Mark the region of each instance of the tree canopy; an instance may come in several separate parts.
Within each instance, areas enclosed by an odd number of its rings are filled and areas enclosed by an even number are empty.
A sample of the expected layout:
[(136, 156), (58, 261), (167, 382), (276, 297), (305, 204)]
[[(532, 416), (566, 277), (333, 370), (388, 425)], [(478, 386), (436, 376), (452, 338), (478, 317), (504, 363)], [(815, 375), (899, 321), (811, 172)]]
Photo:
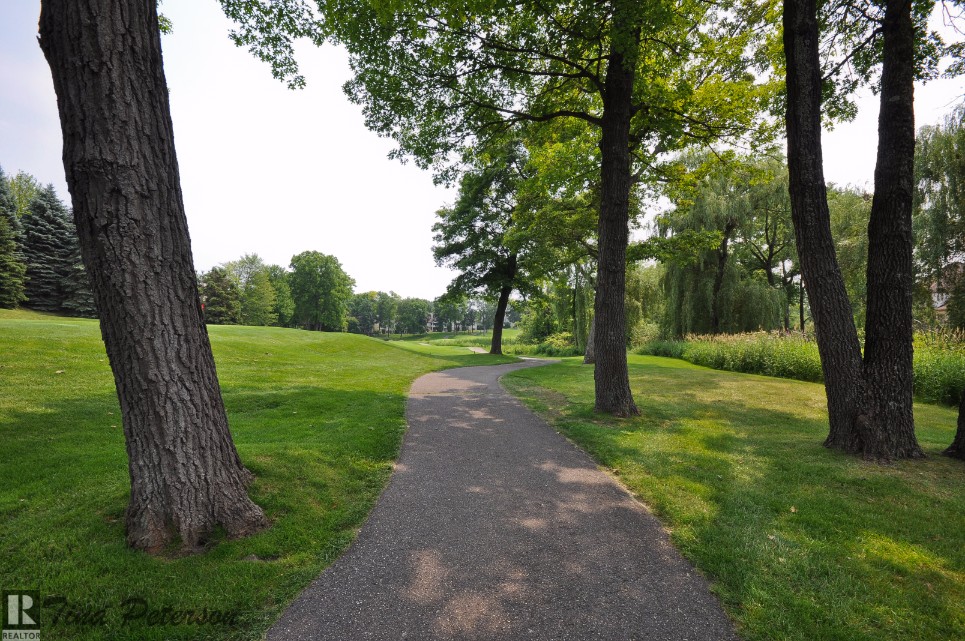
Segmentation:
[(351, 297), (354, 280), (345, 273), (336, 257), (313, 251), (305, 251), (293, 257), (290, 265), (292, 270), (289, 280), (294, 306), (294, 323), (307, 329), (326, 331), (346, 331), (348, 321), (348, 304)]

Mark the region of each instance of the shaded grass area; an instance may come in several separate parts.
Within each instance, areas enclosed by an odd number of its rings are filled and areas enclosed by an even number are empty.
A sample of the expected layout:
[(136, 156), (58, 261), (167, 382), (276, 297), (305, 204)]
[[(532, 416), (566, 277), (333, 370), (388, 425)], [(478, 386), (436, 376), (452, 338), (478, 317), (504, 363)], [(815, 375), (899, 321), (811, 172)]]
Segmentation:
[[(124, 514), (129, 488), (123, 433), (112, 379), (96, 321), (40, 316), (27, 312), (0, 313), (0, 441), (3, 445), (3, 463), (0, 467), (0, 585), (5, 589), (36, 589), (45, 597), (62, 597), (70, 607), (59, 612), (45, 608), (42, 639), (258, 639), (290, 600), (346, 547), (386, 483), (403, 434), (406, 394), (412, 380), (426, 372), (454, 366), (502, 363), (513, 359), (472, 354), (464, 348), (405, 349), (366, 337), (269, 328), (209, 327), (234, 438), (244, 463), (257, 475), (251, 494), (271, 518), (272, 528), (247, 539), (221, 542), (203, 555), (185, 558), (154, 558), (124, 546)], [(151, 624), (143, 618), (124, 623), (122, 601), (142, 597), (163, 622), (165, 608), (182, 613), (220, 611), (230, 614), (230, 624)], [(87, 622), (65, 623), (68, 614)]]
[(628, 421), (593, 414), (593, 371), (572, 358), (558, 365), (515, 371), (503, 379), (506, 386), (612, 471), (668, 526), (675, 545), (709, 578), (745, 640), (948, 640), (965, 638), (965, 465), (937, 455), (952, 439), (956, 414), (947, 408), (917, 404), (918, 437), (929, 458), (886, 466), (865, 463), (821, 447), (827, 424), (823, 387), (816, 384), (716, 371), (661, 357), (630, 356), (631, 385), (642, 416)]

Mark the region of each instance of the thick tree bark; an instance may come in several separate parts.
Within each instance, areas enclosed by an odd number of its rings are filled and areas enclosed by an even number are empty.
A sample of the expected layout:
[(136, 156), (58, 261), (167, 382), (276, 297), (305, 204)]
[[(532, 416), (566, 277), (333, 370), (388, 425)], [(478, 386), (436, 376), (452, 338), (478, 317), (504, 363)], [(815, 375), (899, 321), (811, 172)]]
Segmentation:
[(965, 391), (963, 391), (960, 406), (957, 425), (957, 432), (952, 444), (943, 452), (944, 455), (955, 458), (965, 460)]
[(601, 144), (601, 204), (598, 228), (598, 262), (597, 295), (595, 299), (595, 407), (597, 411), (624, 417), (640, 414), (632, 398), (629, 382), (626, 347), (625, 290), (626, 255), (629, 234), (629, 197), (631, 185), (631, 163), (629, 147), (632, 96), (635, 68), (620, 52), (612, 50), (606, 71)]
[(865, 458), (886, 460), (923, 457), (915, 435), (913, 412), (912, 237), (913, 173), (915, 142), (914, 114), (915, 36), (910, 0), (888, 0), (885, 17), (877, 157), (875, 173), (875, 190), (868, 230), (867, 307), (863, 369), (864, 379), (864, 396), (861, 413), (846, 449)]
[(176, 543), (189, 550), (199, 547), (219, 526), (230, 536), (244, 536), (267, 526), (263, 512), (245, 493), (251, 475), (242, 464), (231, 439), (206, 328), (203, 321), (180, 186), (162, 57), (155, 0), (89, 0), (43, 0), (40, 22), (41, 46), (52, 71), (64, 141), (63, 158), (83, 255), (100, 312), (102, 332), (120, 400), (129, 461), (131, 495), (126, 517), (128, 545), (151, 552)]
[(736, 221), (728, 221), (725, 226), (721, 243), (717, 251), (718, 257), (718, 262), (714, 280), (712, 293), (711, 328), (713, 334), (719, 334), (721, 330), (720, 297), (720, 292), (722, 288), (726, 266), (729, 255), (729, 244), (730, 236), (736, 227)]
[(808, 292), (824, 376), (828, 404), (830, 429), (825, 445), (846, 450), (850, 448), (850, 438), (861, 396), (861, 352), (850, 304), (838, 264), (832, 237), (824, 177), (821, 141), (821, 92), (822, 82), (819, 58), (819, 35), (815, 0), (784, 0), (784, 42), (787, 72), (787, 130), (789, 175), (792, 217), (803, 279)]
[(512, 286), (505, 285), (501, 289), (495, 313), (490, 354), (502, 354), (502, 337), (506, 311), (510, 295), (512, 291)]
[(583, 364), (595, 364), (596, 360), (595, 349), (595, 339), (596, 317), (594, 314), (591, 318), (586, 347), (584, 351), (584, 359)]

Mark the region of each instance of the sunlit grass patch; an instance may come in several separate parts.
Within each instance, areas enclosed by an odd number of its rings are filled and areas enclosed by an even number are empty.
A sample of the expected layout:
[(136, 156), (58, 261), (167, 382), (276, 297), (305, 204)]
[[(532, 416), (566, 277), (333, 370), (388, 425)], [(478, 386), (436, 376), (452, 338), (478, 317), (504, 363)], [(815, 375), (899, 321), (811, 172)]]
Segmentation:
[(821, 447), (828, 426), (823, 388), (817, 384), (712, 370), (665, 358), (630, 356), (631, 385), (642, 416), (628, 421), (593, 415), (593, 371), (573, 358), (555, 366), (521, 370), (503, 378), (506, 385), (620, 478), (666, 524), (677, 547), (707, 575), (746, 640), (798, 639), (887, 640), (947, 640), (965, 637), (965, 465), (937, 454), (952, 440), (956, 416), (953, 410), (933, 405), (916, 405), (917, 433), (928, 459), (883, 466), (864, 462)]
[[(160, 558), (129, 550), (124, 543), (124, 515), (129, 489), (123, 430), (112, 378), (96, 321), (5, 311), (0, 314), (0, 533), (0, 584), (5, 589), (37, 589), (43, 597), (62, 597), (76, 607), (107, 611), (104, 625), (54, 623), (53, 616), (44, 617), (43, 639), (157, 639), (259, 639), (289, 601), (347, 546), (387, 481), (403, 435), (406, 395), (411, 382), (422, 373), (455, 366), (507, 362), (513, 359), (474, 354), (464, 348), (424, 348), (409, 351), (368, 337), (273, 328), (209, 327), (233, 437), (243, 461), (257, 476), (250, 493), (271, 519), (271, 528), (247, 539), (221, 542), (202, 555), (182, 558)], [(142, 597), (154, 608), (225, 610), (237, 616), (230, 625), (147, 625), (143, 620), (124, 625), (122, 601)]]

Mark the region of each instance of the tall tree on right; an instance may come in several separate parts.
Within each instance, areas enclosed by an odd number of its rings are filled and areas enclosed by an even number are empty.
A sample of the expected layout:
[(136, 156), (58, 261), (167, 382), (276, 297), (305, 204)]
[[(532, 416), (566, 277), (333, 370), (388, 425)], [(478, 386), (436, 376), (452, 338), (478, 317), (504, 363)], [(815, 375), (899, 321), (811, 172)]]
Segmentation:
[[(888, 460), (923, 456), (915, 437), (912, 410), (912, 313), (911, 217), (914, 140), (913, 85), (920, 60), (916, 60), (916, 46), (926, 15), (919, 9), (926, 3), (909, 0), (882, 0), (882, 7), (872, 2), (871, 11), (857, 12), (864, 21), (870, 15), (879, 17), (866, 41), (857, 46), (852, 57), (868, 59), (880, 34), (881, 71), (878, 157), (875, 174), (876, 195), (869, 224), (868, 295), (865, 356), (861, 350), (849, 300), (837, 261), (831, 232), (821, 149), (822, 92), (828, 85), (821, 66), (821, 41), (816, 0), (784, 0), (784, 48), (786, 64), (788, 160), (792, 213), (802, 273), (811, 303), (827, 390), (830, 430), (825, 445), (869, 459)], [(830, 3), (847, 11), (849, 2)]]
[(883, 36), (877, 159), (874, 180), (875, 187), (868, 232), (867, 302), (863, 367), (864, 382), (862, 410), (850, 435), (842, 435), (834, 445), (873, 459), (915, 458), (924, 456), (915, 436), (913, 410), (913, 318), (912, 209), (913, 205), (915, 133), (914, 116), (914, 84), (916, 73), (916, 27), (912, 10), (913, 0), (887, 0), (881, 28)]

